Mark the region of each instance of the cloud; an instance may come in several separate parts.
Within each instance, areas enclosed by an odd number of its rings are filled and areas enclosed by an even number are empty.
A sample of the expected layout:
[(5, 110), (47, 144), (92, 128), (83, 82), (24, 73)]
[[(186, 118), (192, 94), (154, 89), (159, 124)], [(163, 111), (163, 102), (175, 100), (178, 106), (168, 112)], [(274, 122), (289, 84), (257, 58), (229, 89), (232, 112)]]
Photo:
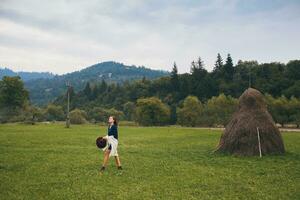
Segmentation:
[(121, 1), (112, 0), (108, 1), (91, 0), (85, 1), (54, 0), (45, 2), (31, 0), (23, 1), (9, 0), (0, 1), (0, 66), (7, 66), (16, 70), (37, 71), (49, 71), (60, 74), (80, 69), (98, 62), (109, 60), (114, 60), (128, 64), (143, 65), (156, 69), (170, 70), (175, 60), (181, 73), (189, 71), (190, 62), (200, 56), (205, 62), (207, 69), (211, 70), (218, 51), (225, 57), (227, 53), (231, 53), (234, 59), (255, 59), (261, 62), (277, 61), (286, 62), (291, 59), (299, 59), (300, 43), (298, 37), (300, 30), (299, 26), (300, 18), (299, 10), (300, 4), (296, 1), (264, 1), (254, 0), (250, 1), (236, 0), (191, 1), (160, 1), (156, 0), (148, 1), (133, 0)]

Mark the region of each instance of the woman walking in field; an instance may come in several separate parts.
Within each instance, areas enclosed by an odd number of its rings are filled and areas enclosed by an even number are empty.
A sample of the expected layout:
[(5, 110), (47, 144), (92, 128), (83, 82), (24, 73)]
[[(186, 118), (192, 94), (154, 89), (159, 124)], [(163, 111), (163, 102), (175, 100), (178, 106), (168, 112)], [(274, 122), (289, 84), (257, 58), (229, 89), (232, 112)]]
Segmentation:
[(104, 155), (103, 164), (100, 170), (100, 172), (103, 172), (105, 169), (107, 165), (109, 158), (109, 157), (114, 156), (117, 167), (120, 171), (122, 169), (120, 159), (117, 151), (118, 143), (118, 123), (116, 117), (112, 116), (110, 116), (108, 120), (109, 125), (108, 128), (108, 132), (107, 136), (104, 137), (107, 141), (108, 144), (106, 149), (104, 151)]

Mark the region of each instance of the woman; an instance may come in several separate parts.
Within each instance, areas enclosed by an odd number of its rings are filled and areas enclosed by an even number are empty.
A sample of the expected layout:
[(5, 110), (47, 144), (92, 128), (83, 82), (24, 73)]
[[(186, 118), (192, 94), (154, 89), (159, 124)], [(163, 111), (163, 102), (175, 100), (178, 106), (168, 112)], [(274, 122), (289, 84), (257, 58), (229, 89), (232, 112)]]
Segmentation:
[(110, 116), (108, 120), (109, 125), (108, 130), (108, 135), (104, 137), (107, 140), (108, 146), (104, 152), (104, 155), (103, 164), (100, 170), (102, 172), (104, 171), (107, 165), (109, 158), (109, 157), (114, 156), (115, 158), (116, 164), (119, 170), (121, 170), (122, 169), (120, 160), (119, 156), (117, 152), (118, 140), (118, 125), (117, 120), (114, 116)]

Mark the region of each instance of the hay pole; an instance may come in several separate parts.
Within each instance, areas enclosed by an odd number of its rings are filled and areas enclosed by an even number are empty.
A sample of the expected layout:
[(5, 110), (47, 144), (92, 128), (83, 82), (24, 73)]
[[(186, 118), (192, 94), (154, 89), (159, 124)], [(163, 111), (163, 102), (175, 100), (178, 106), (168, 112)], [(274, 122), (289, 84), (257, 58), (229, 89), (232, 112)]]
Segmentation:
[(261, 147), (260, 138), (259, 128), (257, 127), (258, 143), (259, 151), (260, 158), (261, 157), (262, 157)]

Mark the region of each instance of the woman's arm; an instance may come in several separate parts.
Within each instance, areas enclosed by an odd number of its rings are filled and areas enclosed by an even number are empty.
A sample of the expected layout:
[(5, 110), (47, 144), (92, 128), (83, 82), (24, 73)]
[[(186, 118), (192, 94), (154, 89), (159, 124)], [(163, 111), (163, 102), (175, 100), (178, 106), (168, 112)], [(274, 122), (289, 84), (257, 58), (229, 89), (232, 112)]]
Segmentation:
[(113, 135), (117, 140), (118, 136), (118, 132), (117, 127), (115, 124), (113, 127), (112, 125), (112, 130), (111, 130)]

